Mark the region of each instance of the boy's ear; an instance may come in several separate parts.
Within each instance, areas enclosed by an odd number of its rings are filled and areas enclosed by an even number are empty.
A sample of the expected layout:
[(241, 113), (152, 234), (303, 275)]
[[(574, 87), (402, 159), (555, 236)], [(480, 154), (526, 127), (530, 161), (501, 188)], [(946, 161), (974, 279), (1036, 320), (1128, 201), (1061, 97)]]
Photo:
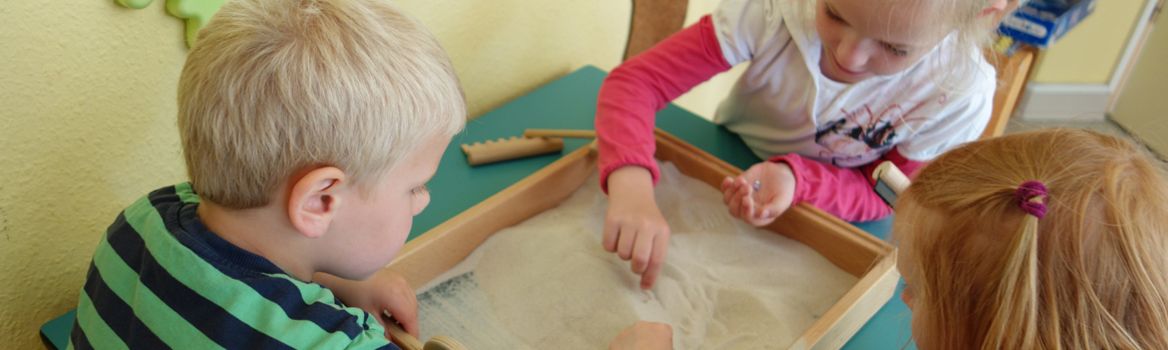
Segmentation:
[(344, 172), (335, 167), (327, 166), (311, 170), (297, 180), (293, 185), (289, 194), (287, 204), (288, 216), (293, 227), (306, 237), (315, 238), (322, 236), (327, 232), (341, 204), (339, 189), (347, 180)]
[(1015, 8), (1020, 1), (1018, 0), (995, 0), (987, 7), (983, 9), (979, 15), (983, 17), (987, 15), (993, 15), (996, 17), (1004, 14), (1007, 12), (1007, 8), (1012, 4)]

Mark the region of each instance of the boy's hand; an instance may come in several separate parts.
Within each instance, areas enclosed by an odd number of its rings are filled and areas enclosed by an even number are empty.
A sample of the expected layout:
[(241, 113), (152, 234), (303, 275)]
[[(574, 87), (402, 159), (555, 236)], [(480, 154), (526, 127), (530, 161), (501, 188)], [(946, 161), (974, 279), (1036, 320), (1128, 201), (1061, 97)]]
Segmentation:
[[(402, 276), (388, 269), (382, 269), (364, 281), (353, 281), (322, 273), (316, 274), (318, 282), (332, 290), (337, 297), (348, 306), (358, 307), (375, 316), (382, 324), (396, 320), (405, 331), (416, 337), (419, 336), (416, 295), (411, 287)], [(392, 316), (393, 320), (384, 317), (386, 310)]]
[(416, 295), (413, 289), (402, 276), (388, 269), (383, 269), (364, 282), (368, 284), (367, 289), (370, 293), (370, 303), (361, 308), (367, 310), (385, 310), (376, 315), (384, 315), (384, 311), (388, 311), (393, 320), (378, 318), (383, 322), (396, 322), (402, 325), (402, 328), (415, 337), (419, 337), (418, 310)]
[(635, 350), (656, 349), (672, 349), (672, 330), (670, 325), (661, 323), (638, 321), (638, 322), (622, 331), (610, 344), (609, 349), (612, 350), (631, 349)]
[(640, 288), (648, 289), (653, 286), (664, 261), (670, 234), (670, 229), (655, 202), (651, 175), (647, 169), (634, 166), (626, 166), (611, 173), (608, 178), (609, 198), (609, 205), (606, 215), (602, 243), (605, 250), (617, 253), (620, 258), (627, 261), (631, 259), (631, 268), (634, 273), (641, 275)]
[(726, 177), (721, 186), (724, 201), (730, 214), (755, 226), (764, 226), (771, 223), (791, 206), (793, 200), (796, 180), (792, 171), (786, 163), (764, 162), (754, 165), (745, 172), (737, 177)]

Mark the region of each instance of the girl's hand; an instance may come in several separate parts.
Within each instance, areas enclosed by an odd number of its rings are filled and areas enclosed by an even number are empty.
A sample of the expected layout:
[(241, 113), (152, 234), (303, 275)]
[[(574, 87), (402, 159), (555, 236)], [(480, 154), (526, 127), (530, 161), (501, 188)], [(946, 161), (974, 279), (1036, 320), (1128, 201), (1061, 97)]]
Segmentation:
[(755, 226), (764, 226), (771, 223), (792, 205), (796, 181), (793, 172), (786, 163), (764, 162), (754, 165), (745, 172), (737, 177), (726, 177), (721, 186), (724, 201), (730, 214)]
[(638, 322), (622, 331), (610, 344), (609, 349), (614, 350), (630, 349), (637, 350), (662, 349), (672, 349), (672, 330), (669, 325), (661, 323), (638, 321)]
[[(354, 281), (318, 272), (315, 276), (318, 282), (332, 290), (337, 297), (348, 306), (360, 308), (375, 316), (377, 320), (383, 324), (396, 321), (406, 332), (418, 338), (419, 334), (417, 311), (417, 300), (414, 291), (402, 276), (388, 269), (382, 269), (364, 281)], [(384, 317), (386, 310), (394, 319), (392, 321)]]
[(608, 177), (609, 205), (606, 215), (602, 243), (605, 250), (617, 253), (620, 258), (627, 261), (631, 260), (631, 270), (641, 276), (640, 288), (650, 289), (654, 284), (664, 260), (670, 233), (669, 227), (655, 202), (651, 175), (647, 169), (634, 166), (626, 166), (612, 172)]

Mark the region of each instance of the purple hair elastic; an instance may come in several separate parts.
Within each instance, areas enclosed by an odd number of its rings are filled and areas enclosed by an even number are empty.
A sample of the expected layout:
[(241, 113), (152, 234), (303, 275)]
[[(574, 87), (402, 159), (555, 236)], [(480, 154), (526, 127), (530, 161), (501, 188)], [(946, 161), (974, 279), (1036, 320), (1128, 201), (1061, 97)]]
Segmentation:
[[(1046, 202), (1048, 191), (1046, 187), (1042, 182), (1031, 180), (1023, 182), (1016, 190), (1015, 198), (1020, 208), (1027, 213), (1034, 216), (1039, 219), (1043, 218), (1047, 211)], [(1037, 197), (1044, 197), (1037, 201), (1032, 200)]]

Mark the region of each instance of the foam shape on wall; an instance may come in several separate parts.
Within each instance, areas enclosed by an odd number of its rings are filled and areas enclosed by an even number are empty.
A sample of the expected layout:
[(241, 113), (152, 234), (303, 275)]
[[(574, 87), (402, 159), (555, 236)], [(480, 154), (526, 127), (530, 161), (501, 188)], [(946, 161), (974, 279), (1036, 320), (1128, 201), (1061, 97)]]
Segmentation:
[[(199, 30), (204, 26), (223, 4), (227, 0), (166, 0), (166, 4), (167, 12), (175, 17), (185, 21), (185, 40), (188, 47), (193, 46)], [(124, 7), (135, 9), (141, 9), (146, 7), (154, 1), (152, 0), (115, 0), (115, 2)]]

